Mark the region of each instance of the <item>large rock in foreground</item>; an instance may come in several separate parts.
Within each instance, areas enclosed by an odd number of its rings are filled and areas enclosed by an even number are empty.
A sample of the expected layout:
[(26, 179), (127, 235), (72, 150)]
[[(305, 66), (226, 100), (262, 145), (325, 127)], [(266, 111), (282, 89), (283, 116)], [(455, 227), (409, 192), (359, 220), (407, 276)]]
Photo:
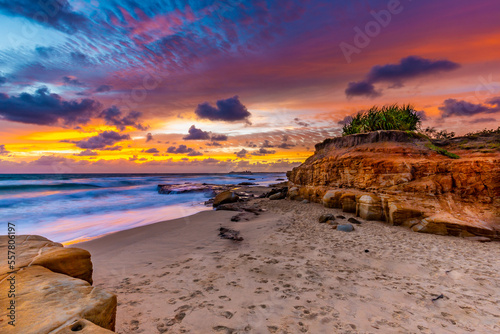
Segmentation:
[[(110, 333), (115, 327), (116, 310), (117, 304), (116, 296), (101, 289), (92, 287), (92, 264), (90, 260), (90, 254), (85, 250), (74, 248), (65, 248), (61, 245), (39, 236), (16, 236), (16, 265), (13, 272), (8, 268), (6, 258), (0, 258), (0, 291), (5, 292), (0, 295), (0, 333), (7, 333), (39, 334), (48, 333), (68, 333), (78, 331), (84, 333)], [(10, 311), (11, 300), (15, 300), (15, 327), (8, 324)], [(0, 252), (7, 254), (8, 236), (0, 236)], [(7, 292), (15, 287), (15, 298), (9, 297)]]
[(330, 139), (316, 145), (316, 152), (300, 166), (288, 173), (290, 186), (297, 188), (293, 196), (323, 203), (326, 207), (339, 208), (346, 212), (352, 212), (365, 219), (386, 221), (394, 225), (403, 225), (419, 232), (469, 237), (474, 236), (481, 236), (500, 240), (500, 150), (489, 144), (500, 141), (500, 136), (484, 139), (492, 149), (473, 150), (463, 142), (473, 140), (475, 146), (482, 147), (480, 138), (457, 138), (441, 145), (459, 155), (460, 159), (453, 159), (435, 152), (429, 140), (414, 134), (401, 131), (379, 131)]

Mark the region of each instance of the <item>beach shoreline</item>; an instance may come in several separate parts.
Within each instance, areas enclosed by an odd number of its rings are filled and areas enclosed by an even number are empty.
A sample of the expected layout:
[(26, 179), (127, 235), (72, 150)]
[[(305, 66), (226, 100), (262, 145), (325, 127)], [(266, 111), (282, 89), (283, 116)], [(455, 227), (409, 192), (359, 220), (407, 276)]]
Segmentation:
[[(416, 233), (402, 227), (389, 226), (381, 222), (363, 221), (349, 233), (334, 230), (329, 224), (318, 224), (318, 217), (326, 212), (334, 214), (338, 223), (355, 216), (336, 209), (328, 209), (318, 204), (283, 200), (255, 199), (250, 203), (264, 209), (259, 215), (245, 213), (239, 222), (232, 222), (235, 211), (206, 211), (176, 220), (161, 222), (111, 234), (88, 242), (71, 245), (91, 251), (94, 268), (94, 285), (116, 294), (118, 298), (117, 333), (333, 333), (389, 333), (410, 332), (421, 333), (492, 332), (500, 330), (500, 309), (497, 297), (500, 293), (500, 278), (495, 269), (500, 263), (500, 244), (495, 242), (485, 244), (460, 238)], [(219, 238), (218, 229), (222, 226), (240, 231), (243, 241), (237, 242)]]

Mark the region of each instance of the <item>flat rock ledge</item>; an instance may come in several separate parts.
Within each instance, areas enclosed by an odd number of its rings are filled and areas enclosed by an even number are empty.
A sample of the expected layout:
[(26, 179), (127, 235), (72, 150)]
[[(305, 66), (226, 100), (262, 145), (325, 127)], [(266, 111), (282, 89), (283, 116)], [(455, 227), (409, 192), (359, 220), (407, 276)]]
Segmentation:
[[(34, 235), (21, 235), (15, 237), (16, 245), (16, 261), (14, 271), (10, 270), (7, 262), (8, 236), (0, 236), (0, 254), (5, 254), (0, 259), (0, 333), (46, 334), (44, 333), (59, 334), (78, 332), (84, 334), (114, 333), (116, 317), (117, 299), (115, 295), (104, 290), (92, 286), (92, 265), (89, 252), (85, 250), (76, 248), (64, 248), (61, 244), (53, 242), (43, 237)], [(13, 299), (15, 303), (15, 326), (9, 324), (11, 312), (9, 308)], [(15, 298), (9, 297), (8, 293), (14, 286)]]

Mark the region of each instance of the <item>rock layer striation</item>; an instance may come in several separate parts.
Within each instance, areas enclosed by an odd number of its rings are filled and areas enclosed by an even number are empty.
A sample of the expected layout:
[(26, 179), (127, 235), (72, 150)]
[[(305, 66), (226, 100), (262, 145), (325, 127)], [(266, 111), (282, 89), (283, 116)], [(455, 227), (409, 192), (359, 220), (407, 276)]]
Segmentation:
[[(379, 131), (329, 139), (317, 145), (315, 153), (300, 166), (288, 173), (290, 188), (289, 196), (293, 199), (306, 200), (322, 203), (327, 207), (340, 208), (344, 211), (353, 213), (365, 219), (385, 221), (393, 225), (402, 225), (407, 226), (418, 232), (467, 237), (479, 236), (500, 240), (500, 152), (496, 149), (483, 151), (462, 149), (457, 145), (448, 145), (461, 158), (453, 159), (436, 152), (432, 142), (425, 138), (415, 134), (402, 131)], [(453, 143), (460, 143), (461, 138), (456, 138)]]

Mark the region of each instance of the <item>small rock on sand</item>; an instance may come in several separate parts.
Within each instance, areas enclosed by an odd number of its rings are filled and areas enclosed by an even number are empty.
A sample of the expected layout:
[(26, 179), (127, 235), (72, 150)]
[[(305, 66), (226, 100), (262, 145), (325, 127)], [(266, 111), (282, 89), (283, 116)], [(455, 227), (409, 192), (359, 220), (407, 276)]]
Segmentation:
[(341, 224), (337, 226), (337, 230), (340, 231), (346, 232), (350, 232), (354, 231), (354, 226), (350, 224)]
[(351, 217), (351, 218), (348, 219), (348, 223), (349, 222), (353, 224), (361, 224), (361, 223), (360, 221), (356, 219)]
[(318, 219), (319, 223), (326, 223), (326, 222), (331, 220), (335, 220), (335, 217), (331, 214), (325, 214), (321, 215)]

